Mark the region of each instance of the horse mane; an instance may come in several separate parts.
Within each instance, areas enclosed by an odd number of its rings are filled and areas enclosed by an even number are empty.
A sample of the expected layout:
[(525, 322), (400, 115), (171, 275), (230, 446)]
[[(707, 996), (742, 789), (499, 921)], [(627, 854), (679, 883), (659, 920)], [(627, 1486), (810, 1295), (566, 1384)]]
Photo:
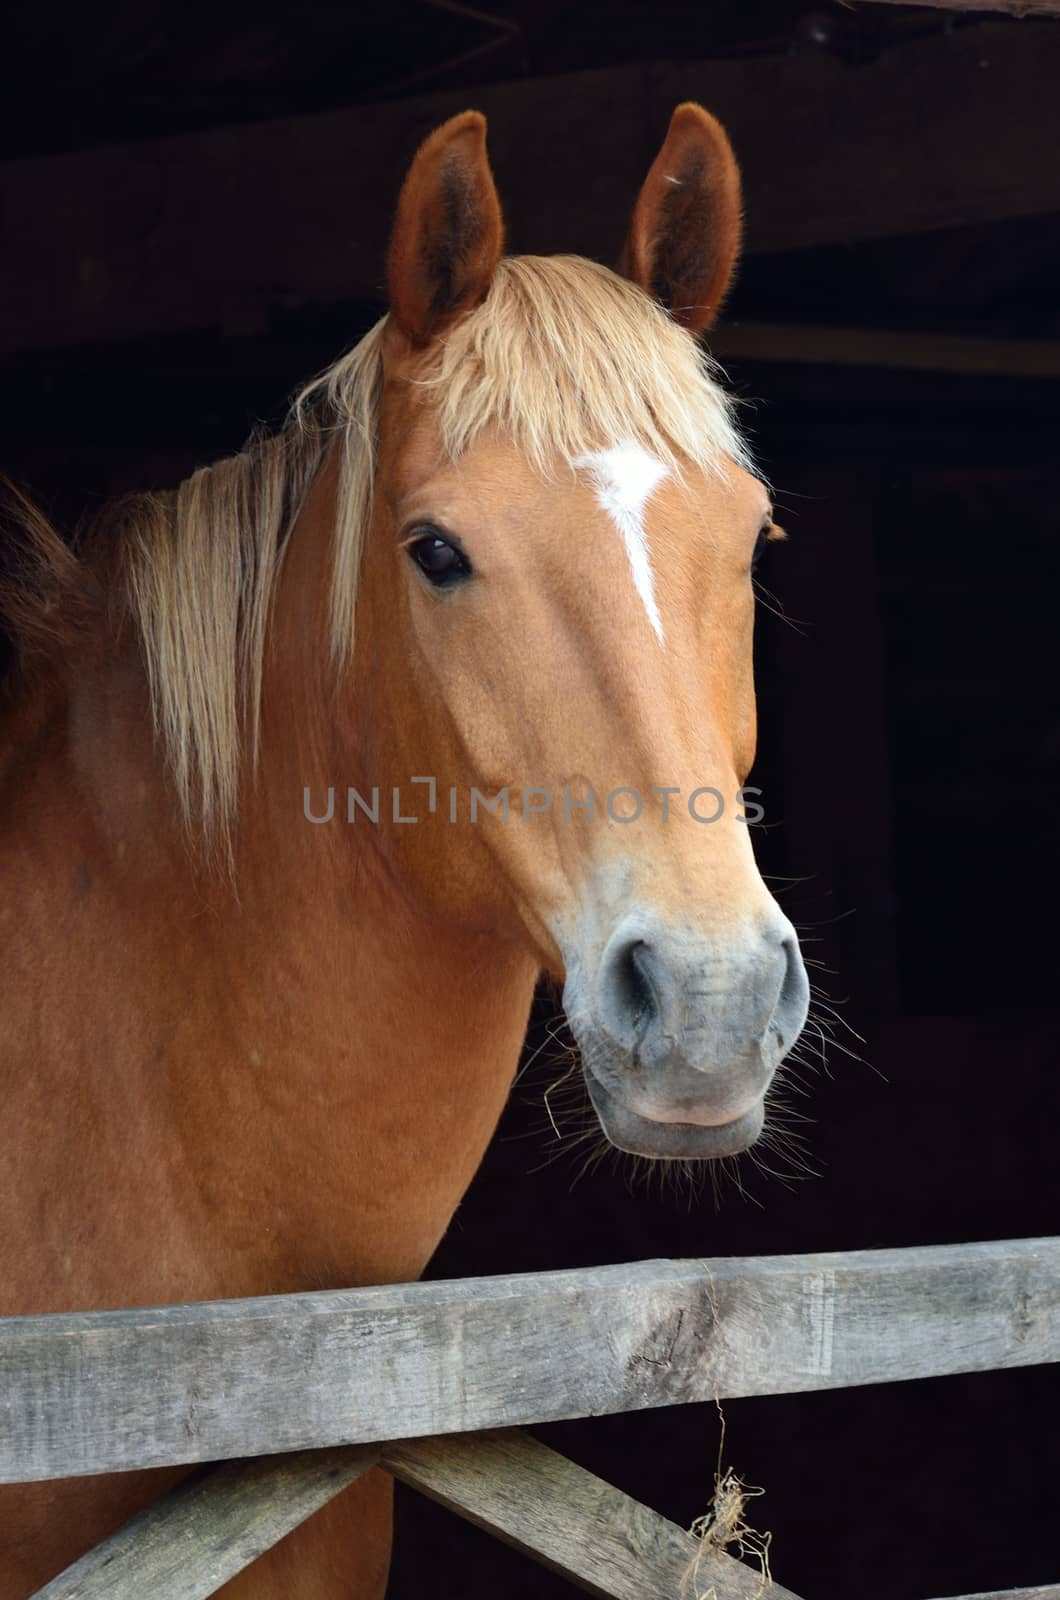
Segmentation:
[(39, 662), (50, 660), (78, 631), (92, 610), (82, 568), (70, 546), (61, 538), (43, 512), (19, 488), (0, 477), (0, 626), (22, 662)]
[[(271, 604), (287, 541), (308, 492), (335, 438), (341, 442), (330, 605), (332, 655), (340, 666), (352, 651), (360, 556), (370, 515), (382, 381), (382, 319), (357, 345), (299, 393), (281, 432), (253, 439), (241, 453), (195, 472), (172, 495), (139, 495), (102, 514), (75, 555), (29, 502), (17, 496), (13, 509), (22, 527), (22, 560), (0, 579), (0, 617), (13, 631), (21, 655), (63, 651), (99, 585), (89, 552), (109, 535), (119, 594), (106, 597), (138, 630), (156, 724), (186, 821), (227, 832), (235, 816), (244, 750), (256, 758), (265, 644)], [(685, 461), (715, 473), (727, 458), (750, 464), (714, 366), (688, 333), (636, 286), (591, 261), (560, 256), (503, 258), (484, 301), (424, 354), (415, 378), (432, 397), (445, 451), (455, 460), (490, 426), (499, 427), (540, 471), (551, 474), (583, 455), (622, 438), (635, 438), (679, 474)]]

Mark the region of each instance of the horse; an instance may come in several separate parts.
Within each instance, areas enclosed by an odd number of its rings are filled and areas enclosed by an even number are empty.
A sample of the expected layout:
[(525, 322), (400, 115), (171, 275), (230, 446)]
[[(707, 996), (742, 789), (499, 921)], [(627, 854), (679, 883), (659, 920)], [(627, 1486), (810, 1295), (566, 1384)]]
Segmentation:
[[(706, 110), (680, 105), (636, 201), (617, 271), (574, 256), (507, 256), (483, 117), (469, 110), (438, 127), (413, 158), (398, 199), (387, 264), (388, 314), (299, 397), (282, 429), (164, 493), (120, 501), (66, 542), (23, 496), (6, 563), (2, 609), (18, 650), (0, 721), (3, 965), (0, 1312), (20, 1315), (414, 1280), (422, 1273), (476, 1170), (511, 1087), (539, 977), (558, 982), (601, 1134), (619, 1149), (658, 1161), (711, 1161), (754, 1144), (771, 1079), (805, 1023), (808, 985), (796, 935), (756, 869), (743, 787), (755, 753), (752, 563), (777, 527), (718, 375), (698, 342), (726, 293), (741, 243), (741, 177), (726, 132)], [(389, 1478), (368, 1474), (223, 1590), (235, 1600), (379, 1598), (386, 1587), (391, 1535)], [(177, 1469), (7, 1487), (0, 1492), (0, 1600), (20, 1600), (178, 1480)]]

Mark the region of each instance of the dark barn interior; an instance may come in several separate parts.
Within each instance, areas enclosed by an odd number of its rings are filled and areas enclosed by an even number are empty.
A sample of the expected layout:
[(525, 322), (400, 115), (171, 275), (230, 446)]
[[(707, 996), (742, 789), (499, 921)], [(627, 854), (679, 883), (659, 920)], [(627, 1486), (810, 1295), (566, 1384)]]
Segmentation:
[[(380, 315), (384, 239), (403, 166), (425, 131), (467, 103), (484, 108), (513, 248), (615, 257), (633, 197), (675, 101), (699, 98), (726, 121), (747, 177), (748, 253), (713, 346), (735, 389), (790, 540), (767, 554), (758, 627), (760, 858), (813, 957), (823, 1031), (780, 1093), (778, 1141), (696, 1190), (594, 1155), (573, 1078), (545, 1102), (568, 1068), (557, 997), (540, 996), (522, 1076), (489, 1154), (430, 1271), (441, 1278), (662, 1257), (772, 1254), (1056, 1234), (1056, 820), (1060, 807), (1054, 473), (1060, 368), (1060, 21), (887, 4), (747, 0), (489, 0), (484, 9), (436, 0), (387, 5), (76, 7), (61, 0), (46, 8), (17, 3), (6, 14), (0, 104), (0, 466), (65, 522), (129, 486), (169, 485), (282, 414), (286, 396)], [(771, 1535), (774, 1576), (816, 1600), (903, 1600), (1055, 1581), (1060, 1412), (1049, 1368), (725, 1404), (727, 1463), (765, 1491), (752, 1516)], [(553, 1426), (541, 1435), (595, 1472), (686, 1526), (709, 1502), (719, 1435), (713, 1407), (689, 1406)], [(410, 1493), (400, 1497), (392, 1597), (559, 1594), (567, 1585)]]

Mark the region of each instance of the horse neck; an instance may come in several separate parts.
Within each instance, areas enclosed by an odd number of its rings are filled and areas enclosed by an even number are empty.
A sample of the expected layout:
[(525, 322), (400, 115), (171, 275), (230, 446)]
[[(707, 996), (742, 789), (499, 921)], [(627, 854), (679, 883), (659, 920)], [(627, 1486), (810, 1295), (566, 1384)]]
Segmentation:
[[(22, 791), (12, 842), (16, 858), (30, 844), (19, 894), (36, 919), (26, 932), (39, 949), (26, 997), (27, 1047), (49, 1067), (40, 1095), (78, 1095), (106, 1131), (117, 1103), (134, 1108), (135, 1134), (114, 1132), (116, 1163), (134, 1153), (140, 1197), (130, 1216), (154, 1200), (173, 1238), (135, 1271), (116, 1243), (113, 1269), (122, 1283), (86, 1282), (84, 1303), (229, 1294), (415, 1277), (423, 1268), (481, 1159), (515, 1071), (536, 974), (534, 959), (509, 942), (453, 927), (418, 903), (365, 829), (312, 827), (302, 815), (302, 787), (342, 783), (358, 744), (337, 732), (343, 717), (373, 718), (371, 695), (355, 708), (356, 681), (325, 694), (327, 630), (322, 625), (333, 492), (326, 473), (293, 535), (276, 604), (264, 688), (260, 767), (244, 774), (232, 879), (198, 859), (182, 836), (172, 791), (152, 735), (146, 689), (134, 643), (77, 686)], [(107, 1131), (60, 1175), (74, 1215), (108, 1184)], [(60, 989), (48, 993), (48, 971), (62, 974)], [(45, 1017), (47, 1037), (31, 1035), (37, 1017)], [(165, 1256), (169, 1276), (158, 1278), (155, 1263)]]
[[(307, 1232), (326, 1215), (330, 1229), (343, 1217), (346, 1235), (357, 1239), (356, 1274), (366, 1280), (418, 1275), (477, 1167), (515, 1073), (537, 970), (536, 958), (495, 931), (467, 928), (424, 901), (386, 848), (384, 828), (348, 826), (342, 805), (348, 783), (368, 792), (404, 748), (392, 673), (374, 671), (373, 650), (392, 623), (387, 561), (366, 560), (358, 608), (358, 650), (349, 670), (338, 675), (329, 655), (328, 599), (336, 474), (330, 464), (321, 475), (292, 534), (277, 595), (264, 687), (260, 773), (249, 785), (240, 821), (237, 923), (247, 941), (244, 983), (256, 1009), (270, 1018), (261, 1038), (285, 1041), (285, 1073), (274, 1138), (313, 1147), (318, 1187)], [(327, 826), (313, 826), (303, 814), (305, 788), (317, 797), (336, 789), (336, 816)]]

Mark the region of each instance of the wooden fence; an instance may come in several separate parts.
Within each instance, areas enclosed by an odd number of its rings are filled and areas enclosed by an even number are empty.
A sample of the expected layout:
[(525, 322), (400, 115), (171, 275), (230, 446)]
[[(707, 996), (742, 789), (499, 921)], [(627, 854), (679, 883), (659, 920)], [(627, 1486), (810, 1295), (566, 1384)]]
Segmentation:
[[(753, 1600), (763, 1592), (759, 1572), (697, 1542), (696, 1538), (517, 1430), (526, 1425), (676, 1403), (823, 1389), (1060, 1361), (1060, 1238), (802, 1256), (647, 1262), (578, 1271), (381, 1287), (157, 1308), (0, 1319), (0, 1483), (213, 1461), (38, 1592), (49, 1600), (198, 1600), (220, 1587), (371, 1466), (378, 1465), (598, 1596), (613, 1600), (695, 1600), (688, 1573), (699, 1556), (695, 1589), (723, 1600)], [(1060, 1600), (1060, 1585), (1008, 1592), (1003, 1600)], [(796, 1600), (775, 1581), (770, 1600)]]

